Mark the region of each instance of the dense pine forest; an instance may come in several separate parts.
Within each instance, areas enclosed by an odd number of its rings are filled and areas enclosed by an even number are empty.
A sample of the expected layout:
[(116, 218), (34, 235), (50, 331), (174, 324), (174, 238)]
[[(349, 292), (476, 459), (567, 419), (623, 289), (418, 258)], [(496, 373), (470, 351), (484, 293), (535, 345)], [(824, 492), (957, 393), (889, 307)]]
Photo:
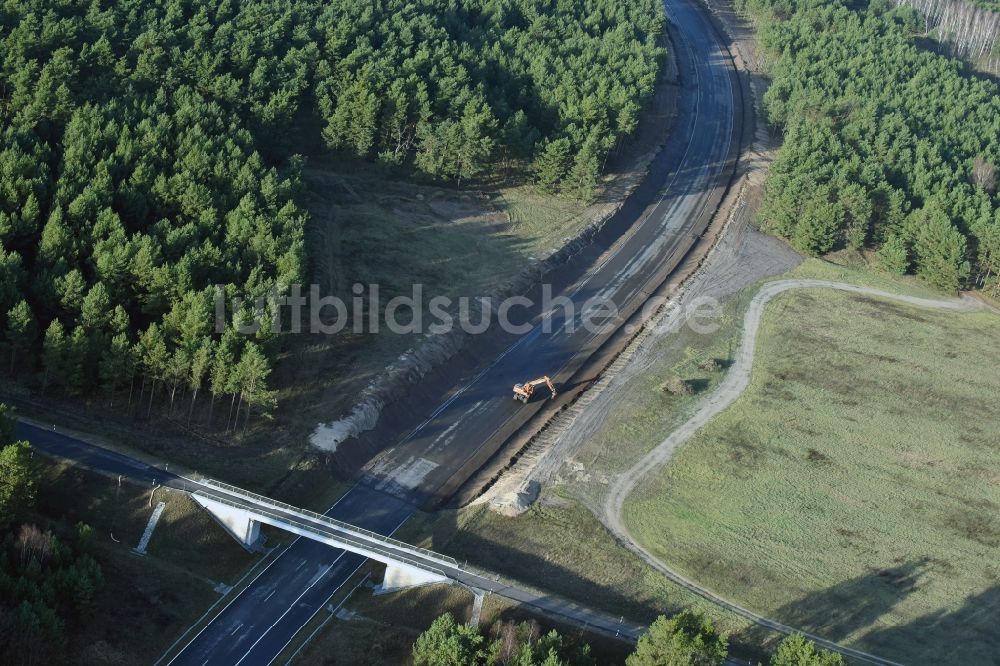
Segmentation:
[(4, 370), (47, 391), (141, 404), (143, 414), (164, 409), (189, 414), (225, 394), (233, 423), (272, 402), (266, 384), (275, 343), (264, 331), (255, 339), (213, 332), (215, 284), (240, 297), (261, 296), (303, 280), (308, 263), (299, 146), (323, 146), (353, 159), (374, 160), (407, 174), (458, 183), (503, 165), (546, 187), (584, 196), (593, 190), (604, 156), (635, 127), (640, 108), (651, 94), (664, 52), (660, 42), (665, 16), (658, 0), (478, 0), (290, 1), (172, 0), (162, 3), (11, 0), (0, 5), (0, 299)]
[(838, 0), (747, 0), (745, 8), (758, 19), (760, 40), (770, 55), (772, 82), (764, 101), (770, 120), (784, 129), (785, 142), (771, 170), (761, 217), (765, 225), (807, 253), (820, 254), (839, 247), (877, 248), (882, 266), (897, 273), (912, 271), (944, 290), (979, 284), (995, 292), (1000, 286), (1000, 203), (997, 198), (997, 167), (1000, 163), (1000, 86), (971, 75), (960, 62), (917, 48), (912, 38), (924, 28), (924, 20), (914, 10), (875, 0), (862, 10), (850, 9)]

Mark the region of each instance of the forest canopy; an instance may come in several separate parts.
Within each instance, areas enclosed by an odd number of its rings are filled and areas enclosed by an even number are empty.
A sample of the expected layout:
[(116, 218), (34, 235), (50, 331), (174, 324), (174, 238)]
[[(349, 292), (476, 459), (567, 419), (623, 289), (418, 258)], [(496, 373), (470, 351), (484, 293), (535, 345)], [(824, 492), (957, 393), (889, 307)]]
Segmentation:
[(595, 183), (604, 155), (635, 126), (640, 108), (652, 92), (664, 52), (659, 43), (665, 18), (659, 0), (476, 0), (292, 1), (170, 0), (164, 3), (8, 0), (0, 6), (0, 314), (9, 372), (39, 379), (43, 387), (79, 394), (98, 384), (108, 391), (148, 391), (150, 410), (158, 385), (172, 402), (179, 388), (192, 396), (229, 394), (260, 408), (272, 399), (266, 384), (273, 341), (213, 333), (214, 284), (249, 299), (303, 280), (307, 260), (300, 146), (320, 145), (437, 179), (468, 180), (499, 164), (537, 165), (539, 183), (554, 189), (572, 172), (575, 184)]
[(746, 0), (745, 7), (760, 21), (760, 38), (771, 59), (772, 84), (763, 99), (770, 121), (784, 129), (785, 141), (770, 171), (761, 219), (766, 227), (788, 238), (799, 250), (818, 255), (839, 247), (878, 248), (883, 267), (898, 272), (913, 271), (937, 287), (952, 290), (971, 283), (994, 290), (1000, 286), (1000, 206), (997, 197), (997, 168), (1000, 163), (1000, 89), (995, 82), (971, 76), (961, 62), (918, 48), (912, 40), (924, 24), (915, 11), (876, 0), (862, 10), (852, 10), (837, 0)]

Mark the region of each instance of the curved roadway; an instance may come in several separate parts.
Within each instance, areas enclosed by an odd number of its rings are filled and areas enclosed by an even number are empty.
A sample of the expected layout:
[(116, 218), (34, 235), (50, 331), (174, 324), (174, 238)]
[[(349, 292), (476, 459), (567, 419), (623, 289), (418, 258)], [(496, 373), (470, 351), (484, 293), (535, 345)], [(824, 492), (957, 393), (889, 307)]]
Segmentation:
[[(618, 325), (635, 313), (681, 260), (709, 222), (731, 178), (739, 150), (743, 115), (742, 89), (729, 54), (698, 0), (665, 0), (681, 81), (676, 123), (663, 150), (650, 167), (649, 175), (595, 241), (552, 279), (556, 293), (568, 297), (577, 307), (595, 295), (613, 301), (621, 316), (613, 322)], [(448, 496), (544, 404), (540, 400), (523, 406), (510, 399), (509, 386), (543, 373), (566, 385), (614, 333), (614, 325), (593, 334), (558, 312), (523, 312), (531, 331), (491, 348), (487, 341), (473, 341), (467, 355), (480, 354), (479, 366), (465, 378), (435, 388), (427, 381), (415, 391), (431, 409), (414, 411), (412, 428), (391, 447), (380, 452), (366, 479), (349, 490), (326, 515), (388, 536), (428, 499)], [(298, 632), (363, 563), (362, 557), (300, 538), (273, 561), (168, 663), (198, 665), (270, 664)]]
[[(743, 115), (742, 92), (731, 58), (697, 0), (666, 0), (681, 82), (677, 121), (663, 151), (651, 167), (650, 175), (622, 210), (629, 216), (617, 237), (602, 238), (575, 260), (575, 274), (557, 290), (578, 305), (595, 295), (613, 300), (624, 319), (639, 308), (680, 260), (710, 220), (729, 181), (739, 149)], [(483, 364), (473, 376), (430, 397), (437, 405), (406, 435), (381, 455), (367, 480), (354, 486), (327, 515), (383, 534), (391, 534), (426, 498), (449, 493), (502, 445), (504, 439), (541, 407), (541, 401), (522, 406), (509, 398), (508, 391), (512, 384), (545, 372), (565, 384), (614, 331), (593, 334), (580, 327), (570, 327), (558, 311), (543, 328), (543, 313), (534, 313), (532, 329)], [(301, 539), (275, 560), (169, 663), (178, 664), (269, 664), (362, 563), (362, 558)]]

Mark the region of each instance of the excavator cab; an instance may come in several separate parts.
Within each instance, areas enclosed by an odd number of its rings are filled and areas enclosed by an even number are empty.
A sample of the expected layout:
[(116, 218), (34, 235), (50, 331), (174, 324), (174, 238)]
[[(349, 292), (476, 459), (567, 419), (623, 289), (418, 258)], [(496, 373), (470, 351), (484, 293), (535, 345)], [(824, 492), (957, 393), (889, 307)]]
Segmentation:
[(513, 398), (526, 404), (532, 396), (536, 387), (545, 384), (551, 392), (551, 397), (556, 397), (557, 393), (555, 386), (548, 376), (541, 377), (524, 383), (515, 384), (513, 387)]

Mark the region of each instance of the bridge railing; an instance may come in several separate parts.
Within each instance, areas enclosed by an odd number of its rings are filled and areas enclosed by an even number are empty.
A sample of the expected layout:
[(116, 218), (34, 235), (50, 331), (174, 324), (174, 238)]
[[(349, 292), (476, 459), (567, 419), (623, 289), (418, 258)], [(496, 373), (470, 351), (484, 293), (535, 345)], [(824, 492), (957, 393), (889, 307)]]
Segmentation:
[(205, 485), (235, 495), (245, 498), (255, 503), (268, 505), (291, 512), (300, 514), (336, 527), (342, 530), (355, 533), (377, 542), (399, 549), (407, 550), (431, 559), (438, 560), (451, 566), (459, 567), (458, 562), (453, 558), (428, 549), (421, 548), (333, 518), (319, 513), (298, 507), (263, 496), (241, 488), (212, 479), (204, 478), (200, 481)]
[[(379, 555), (386, 559), (405, 564), (446, 577), (448, 576), (443, 570), (428, 563), (428, 561), (412, 557), (393, 549), (395, 546), (361, 539), (348, 533), (346, 537), (339, 532), (326, 532), (316, 525), (305, 522), (285, 513), (281, 513), (255, 503), (251, 507), (234, 499), (222, 496), (205, 494), (201, 491), (195, 491), (212, 501), (245, 511), (250, 511), (261, 518), (271, 519), (279, 529), (282, 524), (294, 526), (305, 531), (327, 536), (341, 544), (344, 550), (355, 548)], [(339, 525), (330, 525), (337, 529), (343, 531)], [(443, 559), (439, 556), (433, 559)]]

